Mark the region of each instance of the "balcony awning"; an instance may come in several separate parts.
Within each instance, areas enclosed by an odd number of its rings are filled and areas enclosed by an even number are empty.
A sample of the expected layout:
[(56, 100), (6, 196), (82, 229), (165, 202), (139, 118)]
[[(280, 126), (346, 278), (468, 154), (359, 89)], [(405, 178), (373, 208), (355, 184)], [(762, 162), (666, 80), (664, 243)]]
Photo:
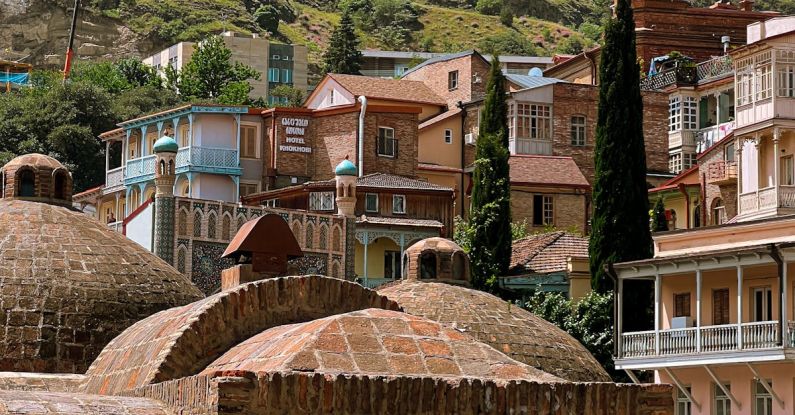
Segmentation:
[(618, 263), (613, 266), (619, 278), (630, 279), (646, 279), (651, 278), (658, 274), (677, 274), (691, 272), (698, 270), (723, 269), (738, 266), (748, 266), (768, 264), (776, 262), (772, 256), (774, 244), (763, 244), (736, 248), (705, 251), (693, 253)]

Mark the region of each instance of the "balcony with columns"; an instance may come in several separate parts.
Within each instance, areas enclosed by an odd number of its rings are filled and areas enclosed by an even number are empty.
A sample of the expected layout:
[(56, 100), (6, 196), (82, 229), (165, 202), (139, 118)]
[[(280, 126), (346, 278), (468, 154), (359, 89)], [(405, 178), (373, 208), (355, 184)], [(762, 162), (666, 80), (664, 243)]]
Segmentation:
[[(617, 306), (619, 318), (617, 324), (616, 369), (641, 370), (774, 361), (787, 359), (790, 352), (795, 350), (795, 329), (791, 296), (794, 288), (788, 277), (795, 269), (795, 250), (791, 243), (757, 245), (664, 256), (648, 260), (616, 264), (615, 271), (618, 278)], [(654, 315), (653, 330), (624, 332), (622, 317), (629, 310), (622, 310), (627, 293), (623, 290), (626, 281), (646, 280), (654, 284)]]
[(747, 221), (795, 213), (795, 165), (793, 165), (793, 151), (795, 151), (795, 135), (792, 131), (779, 127), (771, 127), (750, 135), (746, 135), (738, 137), (738, 154), (737, 171), (739, 196), (738, 197), (738, 214), (737, 221)]

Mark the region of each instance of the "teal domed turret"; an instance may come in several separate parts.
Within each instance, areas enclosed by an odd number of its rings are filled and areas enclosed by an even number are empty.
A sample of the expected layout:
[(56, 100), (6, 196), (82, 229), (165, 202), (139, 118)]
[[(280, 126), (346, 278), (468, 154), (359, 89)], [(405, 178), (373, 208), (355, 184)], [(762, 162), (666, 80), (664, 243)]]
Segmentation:
[(154, 153), (166, 152), (170, 152), (175, 153), (178, 151), (179, 147), (178, 143), (172, 138), (168, 136), (163, 136), (154, 143), (153, 150)]
[(340, 176), (357, 176), (358, 172), (357, 167), (351, 161), (346, 158), (346, 159), (339, 163), (335, 169), (335, 175)]

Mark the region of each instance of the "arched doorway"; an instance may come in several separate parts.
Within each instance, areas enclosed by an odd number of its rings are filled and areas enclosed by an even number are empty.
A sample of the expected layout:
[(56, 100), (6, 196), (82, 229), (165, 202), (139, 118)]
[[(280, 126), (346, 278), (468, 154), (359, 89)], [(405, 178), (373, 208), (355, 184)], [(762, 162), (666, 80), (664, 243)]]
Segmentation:
[(25, 169), (20, 172), (18, 176), (17, 182), (18, 188), (17, 192), (17, 196), (22, 197), (35, 197), (35, 174), (32, 170)]

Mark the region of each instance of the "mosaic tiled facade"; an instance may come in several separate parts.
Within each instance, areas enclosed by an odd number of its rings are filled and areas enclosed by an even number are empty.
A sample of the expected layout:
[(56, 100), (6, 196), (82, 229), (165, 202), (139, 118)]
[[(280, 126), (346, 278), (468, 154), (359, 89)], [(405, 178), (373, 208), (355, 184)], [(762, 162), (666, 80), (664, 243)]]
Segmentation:
[[(174, 220), (171, 225), (165, 220), (165, 232), (173, 231), (173, 251), (171, 263), (180, 271), (190, 276), (192, 281), (207, 294), (215, 293), (220, 286), (220, 271), (232, 265), (230, 261), (219, 259), (226, 246), (244, 223), (270, 213), (278, 214), (288, 223), (306, 256), (291, 262), (297, 274), (316, 273), (337, 278), (353, 275), (354, 245), (354, 221), (337, 215), (313, 213), (302, 211), (246, 206), (214, 201), (173, 197)], [(155, 233), (161, 232), (161, 225), (156, 225)]]

